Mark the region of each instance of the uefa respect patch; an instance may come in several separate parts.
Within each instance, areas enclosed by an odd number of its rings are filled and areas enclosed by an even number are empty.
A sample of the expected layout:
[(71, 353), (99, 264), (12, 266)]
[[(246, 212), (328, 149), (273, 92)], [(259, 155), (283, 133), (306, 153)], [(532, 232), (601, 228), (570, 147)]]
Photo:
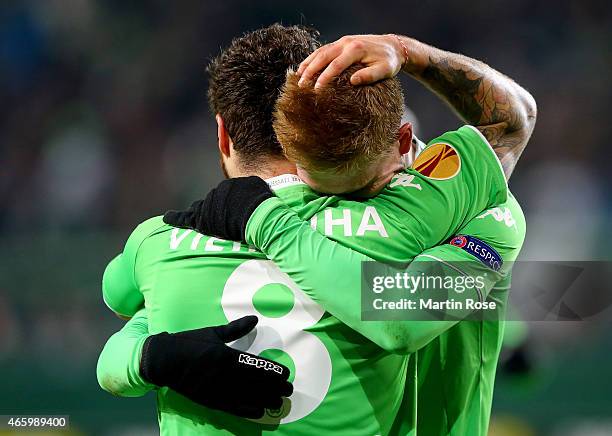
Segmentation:
[(499, 270), (503, 264), (502, 258), (497, 251), (485, 242), (477, 238), (467, 235), (456, 235), (447, 241), (449, 244), (459, 248), (469, 253), (480, 260), (481, 262), (495, 271), (499, 271)]

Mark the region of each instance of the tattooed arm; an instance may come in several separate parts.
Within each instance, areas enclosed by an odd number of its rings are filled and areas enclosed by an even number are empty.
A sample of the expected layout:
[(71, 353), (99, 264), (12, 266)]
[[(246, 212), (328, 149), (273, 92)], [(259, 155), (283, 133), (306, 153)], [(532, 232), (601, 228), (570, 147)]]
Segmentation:
[(397, 74), (401, 69), (432, 90), (452, 107), (462, 119), (478, 128), (488, 140), (501, 161), (506, 177), (509, 178), (534, 128), (537, 110), (533, 96), (509, 78), (481, 62), (461, 55), (441, 50), (407, 37), (392, 35), (356, 35), (344, 37), (334, 43), (323, 46), (316, 50), (301, 63), (297, 73), (301, 75), (300, 86), (305, 86), (312, 81), (317, 73), (321, 72), (316, 81), (315, 87), (323, 86), (353, 63), (359, 62), (367, 66), (353, 74), (350, 81), (355, 85), (371, 83)]
[(463, 120), (479, 129), (487, 139), (500, 159), (507, 179), (509, 178), (534, 129), (537, 110), (535, 101), (531, 94), (508, 77), (481, 62), (462, 55), (448, 52), (429, 46), (410, 38), (398, 37), (409, 55), (402, 68), (406, 72), (429, 88), (450, 105)]

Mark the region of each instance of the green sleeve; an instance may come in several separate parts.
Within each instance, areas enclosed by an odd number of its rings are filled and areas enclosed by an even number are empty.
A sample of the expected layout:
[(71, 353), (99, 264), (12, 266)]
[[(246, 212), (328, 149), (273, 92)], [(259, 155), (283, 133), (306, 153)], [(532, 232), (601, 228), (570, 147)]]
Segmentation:
[(104, 272), (102, 283), (103, 295), (103, 299), (105, 303), (111, 310), (117, 314), (128, 318), (134, 315), (137, 310), (143, 306), (144, 302), (144, 298), (134, 280), (133, 275), (134, 267), (127, 255), (121, 253), (112, 260), (107, 266)]
[(124, 317), (132, 317), (144, 304), (144, 298), (140, 291), (135, 275), (135, 267), (138, 251), (144, 239), (164, 224), (161, 217), (154, 217), (141, 224), (132, 232), (125, 245), (123, 252), (117, 256), (110, 262), (105, 270), (102, 281), (103, 299), (107, 306), (114, 312)]
[[(372, 259), (328, 239), (310, 228), (309, 224), (302, 221), (277, 198), (267, 200), (258, 207), (248, 223), (246, 231), (247, 241), (257, 247), (272, 260), (300, 286), (303, 291), (320, 304), (330, 313), (386, 350), (401, 353), (412, 353), (458, 321), (361, 321), (361, 263)], [(461, 295), (468, 298), (484, 300), (495, 283), (501, 279), (503, 275), (492, 270), (468, 253), (456, 247), (446, 244), (425, 250), (408, 266), (408, 273), (417, 275), (434, 273), (440, 276), (440, 268), (448, 276), (465, 275), (488, 277), (481, 289), (468, 289)], [(463, 270), (456, 270), (448, 261), (459, 262), (464, 266)], [(415, 298), (422, 297), (421, 290), (414, 293)], [(389, 274), (393, 274), (392, 268), (387, 266)], [(473, 222), (479, 224), (476, 217)]]
[(99, 384), (103, 389), (116, 396), (131, 397), (136, 397), (144, 395), (155, 387), (142, 379), (139, 372), (141, 353), (144, 342), (149, 335), (146, 311), (142, 309), (135, 314), (131, 320), (127, 322), (123, 328), (109, 338), (99, 357), (97, 367), (97, 376)]
[[(383, 348), (390, 351), (403, 354), (410, 354), (421, 348), (453, 326), (458, 322), (472, 314), (475, 310), (465, 308), (465, 302), (469, 299), (482, 302), (486, 301), (491, 290), (499, 280), (503, 279), (503, 274), (496, 272), (478, 260), (470, 254), (449, 244), (444, 244), (426, 250), (414, 259), (405, 270), (410, 276), (427, 278), (428, 276), (449, 278), (468, 277), (479, 277), (484, 280), (478, 285), (466, 286), (464, 291), (460, 293), (449, 291), (449, 293), (442, 292), (442, 288), (427, 288), (419, 287), (408, 298), (417, 301), (430, 298), (437, 300), (437, 296), (441, 297), (441, 302), (451, 298), (464, 304), (464, 309), (449, 311), (449, 316), (445, 317), (443, 312), (436, 316), (424, 317), (429, 314), (424, 310), (418, 312), (420, 320), (404, 320), (368, 321), (362, 323), (370, 329), (377, 329), (384, 340)], [(389, 266), (385, 275), (392, 275), (397, 271)], [(380, 267), (379, 272), (385, 274)]]
[[(456, 130), (446, 132), (430, 141), (414, 162), (411, 169), (428, 178), (436, 181), (440, 188), (445, 184), (453, 184), (460, 189), (454, 191), (458, 201), (465, 199), (471, 199), (474, 203), (478, 198), (486, 199), (487, 203), (482, 209), (503, 203), (507, 200), (508, 186), (500, 161), (487, 140), (478, 129), (470, 125), (466, 125)], [(447, 163), (454, 161), (449, 156), (456, 152), (460, 156), (457, 164), (456, 175), (452, 175), (454, 166)], [(442, 154), (433, 152), (436, 150), (444, 150), (443, 144), (449, 145), (452, 149), (445, 150)]]

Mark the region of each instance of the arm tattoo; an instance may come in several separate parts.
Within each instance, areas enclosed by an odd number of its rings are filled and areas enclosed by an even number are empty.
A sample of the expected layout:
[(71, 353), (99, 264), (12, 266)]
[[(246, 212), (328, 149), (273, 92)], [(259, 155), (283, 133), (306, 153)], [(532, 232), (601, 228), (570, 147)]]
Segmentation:
[(501, 161), (506, 177), (508, 179), (529, 139), (535, 120), (535, 105), (531, 96), (517, 84), (497, 71), (478, 61), (459, 55), (449, 53), (438, 59), (429, 56), (429, 63), (417, 78), (447, 102), (464, 120), (478, 128), (488, 140)]

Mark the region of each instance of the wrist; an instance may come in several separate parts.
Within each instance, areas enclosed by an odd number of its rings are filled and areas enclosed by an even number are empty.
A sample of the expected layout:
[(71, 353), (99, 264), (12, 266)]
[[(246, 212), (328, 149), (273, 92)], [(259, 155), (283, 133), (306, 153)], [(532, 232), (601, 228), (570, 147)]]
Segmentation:
[(170, 345), (165, 339), (170, 335), (165, 332), (147, 337), (143, 343), (140, 360), (140, 377), (146, 382), (161, 387), (168, 386), (169, 380), (165, 379), (169, 372), (164, 369), (165, 359), (160, 356), (158, 350), (166, 348), (166, 345)]
[(151, 382), (143, 376), (142, 367), (142, 361), (143, 351), (145, 344), (152, 335), (144, 335), (139, 338), (136, 344), (135, 351), (130, 366), (128, 370), (130, 379), (136, 384), (144, 388), (151, 389), (157, 388), (158, 386)]
[(410, 51), (405, 41), (406, 38), (400, 35), (394, 34), (388, 34), (389, 41), (394, 48), (397, 56), (400, 60), (401, 68), (408, 63), (411, 57)]
[(396, 39), (399, 49), (403, 54), (402, 71), (411, 75), (419, 75), (427, 66), (429, 59), (426, 48), (424, 44), (415, 39), (400, 35), (394, 35)]

